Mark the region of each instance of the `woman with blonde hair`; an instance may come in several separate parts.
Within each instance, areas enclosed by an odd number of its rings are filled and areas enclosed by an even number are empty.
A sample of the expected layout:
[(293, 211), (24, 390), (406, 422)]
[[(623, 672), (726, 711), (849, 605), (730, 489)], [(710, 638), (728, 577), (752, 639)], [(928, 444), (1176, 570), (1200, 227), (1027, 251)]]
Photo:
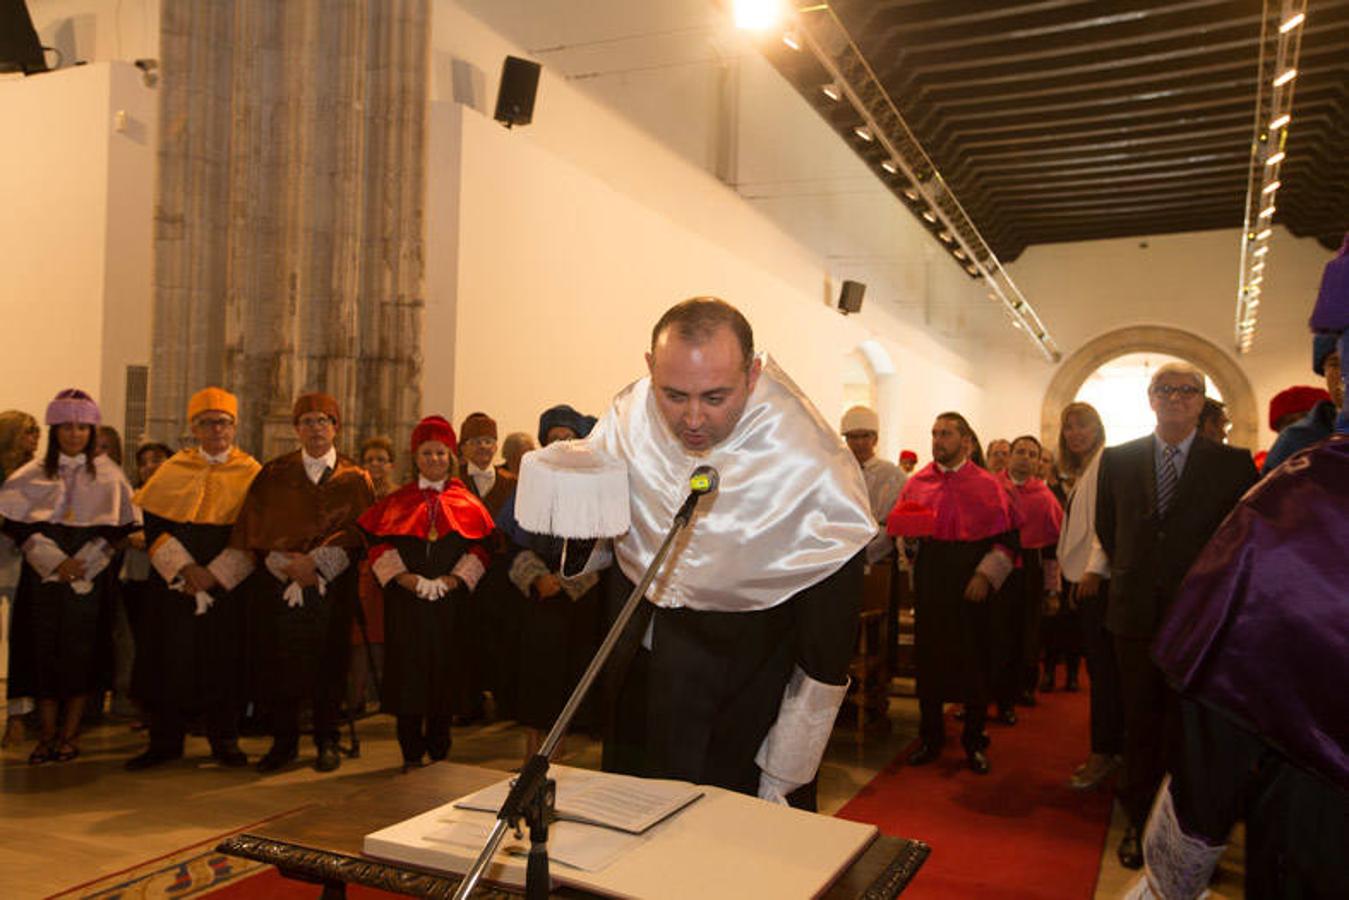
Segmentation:
[(1063, 408), (1059, 440), (1060, 470), (1071, 483), (1057, 553), (1064, 584), (1062, 594), (1067, 604), (1080, 612), (1083, 631), (1083, 647), (1090, 679), (1091, 751), (1087, 760), (1072, 774), (1069, 784), (1079, 790), (1098, 786), (1118, 769), (1123, 748), (1123, 710), (1119, 676), (1110, 637), (1104, 626), (1108, 593), (1109, 561), (1095, 531), (1098, 468), (1106, 434), (1099, 413), (1089, 403), (1075, 402)]
[[(17, 410), (0, 411), (0, 485), (11, 474), (34, 457), (41, 435), (41, 429), (36, 419), (28, 413)], [(0, 534), (0, 597), (8, 603), (12, 614), (12, 603), (20, 572), (21, 557), (12, 541)], [(0, 746), (7, 746), (24, 738), (24, 717), (34, 709), (32, 697), (13, 697), (8, 702), (8, 712), (4, 734), (0, 741)], [(3, 618), (5, 633), (9, 634), (9, 615)]]

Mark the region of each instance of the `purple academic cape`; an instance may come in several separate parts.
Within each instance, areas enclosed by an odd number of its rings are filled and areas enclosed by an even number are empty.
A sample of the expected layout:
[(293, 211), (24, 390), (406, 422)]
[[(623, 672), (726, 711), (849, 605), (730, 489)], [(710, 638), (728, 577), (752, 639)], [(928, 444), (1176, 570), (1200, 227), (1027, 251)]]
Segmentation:
[(1224, 521), (1191, 569), (1152, 646), (1157, 664), (1183, 693), (1221, 710), (1283, 751), (1291, 759), (1349, 790), (1349, 435), (1339, 434), (1296, 455), (1251, 490)]

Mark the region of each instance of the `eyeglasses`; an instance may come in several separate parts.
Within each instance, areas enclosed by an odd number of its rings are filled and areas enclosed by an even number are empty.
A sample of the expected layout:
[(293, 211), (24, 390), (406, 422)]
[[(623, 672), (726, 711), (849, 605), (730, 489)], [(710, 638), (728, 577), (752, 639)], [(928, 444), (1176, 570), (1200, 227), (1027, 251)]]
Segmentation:
[(495, 445), (497, 442), (497, 438), (490, 436), (480, 436), (466, 440), (462, 442), (464, 446), (482, 446)]
[(300, 427), (314, 429), (321, 429), (335, 422), (330, 416), (321, 415), (309, 415), (303, 416), (297, 420), (297, 426)]
[(234, 424), (233, 418), (226, 416), (220, 416), (218, 417), (199, 417), (193, 420), (193, 425), (205, 428), (225, 428)]
[(1192, 399), (1202, 394), (1204, 390), (1193, 385), (1154, 385), (1150, 390), (1153, 395), (1162, 398), (1179, 397), (1183, 399)]

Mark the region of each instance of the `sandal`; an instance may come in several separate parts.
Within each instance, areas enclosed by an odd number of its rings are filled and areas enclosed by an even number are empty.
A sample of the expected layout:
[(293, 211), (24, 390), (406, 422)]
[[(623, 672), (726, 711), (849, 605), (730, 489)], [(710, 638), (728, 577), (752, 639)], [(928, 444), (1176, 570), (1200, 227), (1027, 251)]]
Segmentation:
[(52, 743), (40, 741), (28, 758), (28, 764), (33, 765), (40, 765), (50, 761), (54, 758), (53, 754), (55, 749)]
[(61, 763), (72, 761), (79, 756), (79, 750), (78, 746), (67, 740), (63, 740), (50, 757), (53, 761)]

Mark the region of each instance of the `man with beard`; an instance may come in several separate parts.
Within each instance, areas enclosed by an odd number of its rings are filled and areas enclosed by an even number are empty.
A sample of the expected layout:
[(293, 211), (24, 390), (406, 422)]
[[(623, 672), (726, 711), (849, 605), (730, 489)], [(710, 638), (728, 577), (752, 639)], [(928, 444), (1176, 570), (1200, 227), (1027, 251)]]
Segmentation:
[(909, 758), (910, 765), (924, 765), (937, 759), (946, 738), (942, 703), (955, 700), (966, 704), (962, 741), (970, 770), (986, 775), (990, 767), (984, 730), (990, 687), (989, 609), (991, 600), (1013, 569), (1017, 546), (1016, 519), (1009, 493), (995, 476), (971, 462), (970, 450), (974, 442), (968, 422), (957, 412), (939, 414), (932, 428), (932, 462), (909, 478), (887, 523), (890, 535), (905, 538), (906, 548), (915, 553), (915, 647), (920, 715), (920, 745)]

